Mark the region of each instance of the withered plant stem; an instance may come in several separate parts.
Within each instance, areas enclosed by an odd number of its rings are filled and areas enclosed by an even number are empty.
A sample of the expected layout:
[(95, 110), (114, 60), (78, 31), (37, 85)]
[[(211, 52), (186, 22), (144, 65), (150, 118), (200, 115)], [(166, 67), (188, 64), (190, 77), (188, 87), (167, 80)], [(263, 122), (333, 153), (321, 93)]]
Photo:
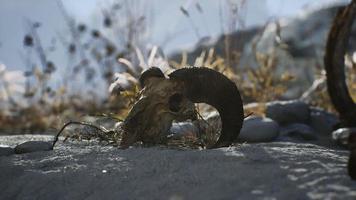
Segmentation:
[(55, 137), (53, 142), (52, 149), (53, 149), (56, 143), (57, 142), (60, 135), (64, 130), (66, 127), (72, 124), (82, 125), (91, 127), (104, 133), (108, 133), (109, 131), (103, 129), (97, 126), (90, 123), (84, 122), (70, 121), (63, 125), (63, 126), (60, 130)]

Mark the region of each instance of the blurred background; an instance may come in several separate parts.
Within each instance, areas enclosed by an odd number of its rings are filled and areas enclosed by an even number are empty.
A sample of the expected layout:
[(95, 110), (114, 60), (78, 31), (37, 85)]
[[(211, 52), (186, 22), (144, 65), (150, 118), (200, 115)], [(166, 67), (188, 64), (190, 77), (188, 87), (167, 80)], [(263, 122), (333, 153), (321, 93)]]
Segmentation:
[[(158, 66), (166, 73), (185, 66), (205, 66), (222, 72), (237, 84), (247, 108), (252, 109), (255, 114), (263, 113), (264, 103), (276, 100), (285, 100), (299, 98), (311, 104), (332, 112), (334, 112), (326, 91), (323, 55), (327, 34), (334, 16), (340, 6), (346, 5), (350, 0), (211, 0), (207, 1), (191, 0), (172, 0), (168, 2), (163, 0), (58, 0), (54, 1), (40, 0), (0, 0), (0, 134), (4, 134), (28, 131), (32, 132), (55, 129), (70, 119), (77, 119), (85, 115), (108, 115), (123, 119), (140, 91), (137, 80), (142, 70), (152, 66)], [(351, 93), (356, 100), (355, 48), (356, 44), (356, 26), (354, 26), (346, 60), (349, 72), (348, 80)]]

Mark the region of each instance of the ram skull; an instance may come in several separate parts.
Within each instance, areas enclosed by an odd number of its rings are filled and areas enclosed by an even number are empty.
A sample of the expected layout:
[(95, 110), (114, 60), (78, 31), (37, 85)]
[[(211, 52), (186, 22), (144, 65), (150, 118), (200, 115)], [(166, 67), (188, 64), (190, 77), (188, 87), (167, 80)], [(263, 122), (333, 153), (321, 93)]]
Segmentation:
[(242, 101), (239, 93), (235, 84), (219, 72), (206, 68), (183, 68), (175, 71), (166, 78), (159, 68), (154, 67), (143, 72), (140, 78), (141, 89), (139, 100), (134, 104), (122, 126), (123, 134), (121, 144), (121, 148), (126, 148), (139, 140), (145, 144), (165, 144), (167, 140), (167, 136), (173, 121), (184, 121), (188, 119), (196, 120), (196, 113), (194, 103), (206, 103), (216, 108), (221, 117), (222, 123), (222, 128), (220, 137), (214, 147), (228, 146), (236, 139), (240, 131), (244, 119)]

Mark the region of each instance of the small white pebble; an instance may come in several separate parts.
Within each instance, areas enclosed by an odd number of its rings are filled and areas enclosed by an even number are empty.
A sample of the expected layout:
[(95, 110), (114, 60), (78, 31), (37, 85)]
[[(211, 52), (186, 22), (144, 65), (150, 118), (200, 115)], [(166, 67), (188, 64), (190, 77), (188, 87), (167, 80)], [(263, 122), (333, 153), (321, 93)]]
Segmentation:
[(263, 191), (261, 190), (253, 190), (252, 189), (251, 194), (257, 194), (255, 195), (259, 194), (263, 194)]

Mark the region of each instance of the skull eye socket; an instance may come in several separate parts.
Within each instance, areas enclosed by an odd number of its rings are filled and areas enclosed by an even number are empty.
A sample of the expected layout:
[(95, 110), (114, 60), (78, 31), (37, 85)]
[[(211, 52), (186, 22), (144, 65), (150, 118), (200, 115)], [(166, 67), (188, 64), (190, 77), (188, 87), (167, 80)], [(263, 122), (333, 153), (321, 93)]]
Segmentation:
[(170, 97), (168, 102), (169, 106), (169, 109), (173, 112), (178, 112), (181, 108), (181, 103), (183, 99), (183, 95), (178, 93), (173, 94), (171, 97)]

